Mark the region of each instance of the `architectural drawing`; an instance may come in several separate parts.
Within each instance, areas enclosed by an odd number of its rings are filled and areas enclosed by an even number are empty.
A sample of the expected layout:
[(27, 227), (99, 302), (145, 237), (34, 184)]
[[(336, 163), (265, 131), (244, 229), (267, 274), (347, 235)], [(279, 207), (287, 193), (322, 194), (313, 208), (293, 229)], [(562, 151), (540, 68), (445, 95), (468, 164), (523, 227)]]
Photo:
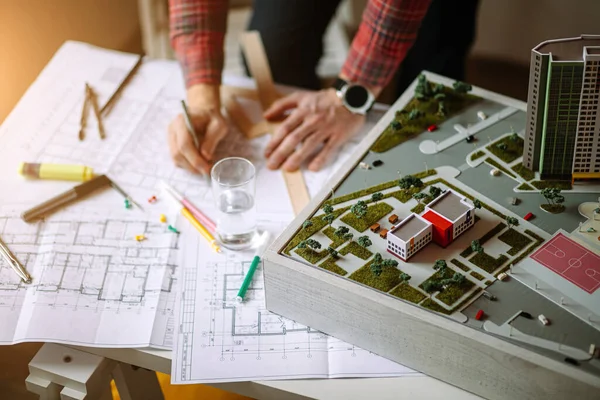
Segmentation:
[[(180, 310), (174, 350), (172, 381), (178, 383), (221, 382), (259, 378), (266, 379), (357, 376), (413, 374), (414, 372), (356, 347), (333, 338), (311, 328), (267, 311), (264, 299), (264, 282), (262, 267), (258, 268), (243, 304), (237, 303), (235, 299), (252, 259), (251, 253), (228, 253), (224, 255), (211, 254), (204, 242), (191, 235), (185, 235), (182, 239), (182, 252), (187, 262), (182, 268), (179, 302)], [(284, 228), (284, 224), (273, 224), (263, 221), (262, 226), (268, 226), (274, 233)]]

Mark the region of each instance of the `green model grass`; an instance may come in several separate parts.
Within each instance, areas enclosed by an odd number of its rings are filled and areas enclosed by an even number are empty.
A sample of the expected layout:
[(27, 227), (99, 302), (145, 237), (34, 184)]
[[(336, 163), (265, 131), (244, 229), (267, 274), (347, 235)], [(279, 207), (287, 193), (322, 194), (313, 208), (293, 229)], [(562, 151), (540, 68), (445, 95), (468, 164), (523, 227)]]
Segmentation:
[(518, 163), (518, 164), (512, 167), (511, 169), (526, 181), (529, 181), (535, 178), (535, 173), (524, 166), (523, 165), (522, 163)]
[(473, 161), (474, 161), (482, 157), (486, 154), (484, 151), (479, 150), (470, 155), (470, 160)]
[(388, 214), (393, 211), (393, 207), (388, 204), (384, 202), (377, 202), (379, 203), (369, 206), (366, 213), (362, 218), (358, 218), (354, 213), (348, 213), (341, 218), (341, 221), (345, 223), (353, 228), (357, 231), (361, 233), (365, 231), (373, 224), (377, 222)]
[(311, 264), (315, 265), (329, 254), (327, 250), (323, 249), (319, 251), (309, 248), (297, 248), (295, 251), (296, 253)]
[(336, 229), (330, 226), (323, 230), (323, 234), (333, 241), (332, 242), (330, 246), (331, 247), (335, 249), (336, 249), (346, 242), (349, 239), (345, 239), (335, 235), (334, 233)]
[(396, 287), (389, 293), (394, 296), (416, 304), (420, 303), (424, 299), (427, 297), (427, 296), (411, 286), (407, 283), (402, 283)]
[[(318, 232), (327, 225), (327, 222), (323, 221), (322, 218), (324, 214), (320, 214), (309, 219), (312, 223), (312, 226), (305, 228), (301, 228), (298, 232), (290, 241), (284, 249), (283, 253), (289, 256), (291, 255), (290, 253), (300, 242), (309, 238), (313, 235)], [(333, 213), (336, 218), (338, 217), (350, 208), (349, 206), (334, 211)]]
[(330, 257), (325, 260), (325, 261), (318, 265), (319, 267), (339, 275), (344, 276), (348, 273), (346, 271), (338, 265), (336, 263), (336, 259), (330, 256)]
[[(478, 239), (481, 246), (483, 246), (487, 241), (495, 236), (504, 229), (508, 226), (502, 222), (500, 222), (493, 228)], [(474, 252), (470, 246), (463, 250), (460, 254), (461, 257), (466, 258), (470, 256)]]
[(507, 244), (512, 247), (507, 251), (507, 255), (514, 256), (531, 243), (532, 239), (522, 234), (514, 229), (509, 229), (497, 238)]
[(542, 180), (538, 180), (540, 181), (536, 181), (530, 182), (531, 185), (540, 190), (547, 188), (557, 188), (563, 190), (570, 190), (572, 189), (572, 185), (570, 181), (558, 181)]
[(492, 273), (506, 262), (509, 258), (505, 255), (501, 254), (497, 259), (491, 256), (484, 251), (483, 252), (475, 254), (469, 261), (483, 270), (491, 274)]
[[(439, 124), (454, 115), (458, 113), (468, 106), (474, 104), (482, 99), (480, 97), (469, 94), (457, 93), (454, 89), (444, 86), (443, 91), (446, 97), (443, 101), (446, 108), (446, 112), (444, 116), (438, 114), (438, 107), (439, 101), (432, 97), (425, 100), (418, 100), (414, 98), (408, 102), (404, 108), (396, 113), (395, 120), (401, 124), (401, 128), (397, 130), (388, 125), (379, 138), (371, 148), (372, 152), (381, 153), (387, 151), (408, 140), (417, 136), (428, 129), (428, 127), (435, 124)], [(410, 112), (414, 110), (419, 110), (422, 115), (414, 120), (409, 118)]]
[(346, 254), (351, 254), (363, 260), (369, 259), (373, 254), (371, 251), (354, 241), (352, 241), (339, 250), (339, 254), (343, 256), (348, 255)]
[(441, 301), (450, 306), (451, 306), (462, 297), (472, 289), (476, 285), (468, 279), (465, 279), (465, 281), (459, 284), (451, 284), (447, 286), (444, 290), (436, 295), (436, 298)]
[(486, 277), (474, 271), (471, 271), (470, 275), (472, 276), (476, 279), (480, 281), (484, 279)]
[(357, 270), (349, 276), (349, 279), (359, 282), (383, 292), (388, 292), (402, 281), (399, 276), (401, 272), (399, 269), (389, 266), (383, 266), (382, 272), (380, 276), (373, 274), (370, 268), (371, 261)]
[(466, 266), (466, 265), (459, 261), (455, 259), (451, 259), (453, 260), (449, 261), (463, 271), (467, 272), (470, 271), (470, 268)]
[[(510, 163), (523, 155), (523, 151), (524, 141), (520, 136), (514, 136), (514, 141), (512, 136), (506, 136), (494, 142), (486, 147), (490, 152), (503, 161), (507, 163)], [(506, 146), (506, 149), (502, 149), (498, 147), (499, 144)]]

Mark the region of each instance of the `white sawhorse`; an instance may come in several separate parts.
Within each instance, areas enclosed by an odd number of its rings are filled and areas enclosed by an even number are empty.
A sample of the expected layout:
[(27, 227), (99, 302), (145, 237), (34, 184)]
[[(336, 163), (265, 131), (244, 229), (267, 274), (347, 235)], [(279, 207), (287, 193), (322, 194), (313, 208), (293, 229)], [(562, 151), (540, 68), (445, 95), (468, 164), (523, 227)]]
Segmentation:
[(119, 394), (122, 400), (164, 400), (155, 372), (118, 362), (60, 345), (47, 343), (43, 345), (29, 364), (30, 374), (26, 380), (26, 385), (28, 390), (39, 395), (41, 400), (108, 400), (112, 399), (110, 383), (113, 378)]

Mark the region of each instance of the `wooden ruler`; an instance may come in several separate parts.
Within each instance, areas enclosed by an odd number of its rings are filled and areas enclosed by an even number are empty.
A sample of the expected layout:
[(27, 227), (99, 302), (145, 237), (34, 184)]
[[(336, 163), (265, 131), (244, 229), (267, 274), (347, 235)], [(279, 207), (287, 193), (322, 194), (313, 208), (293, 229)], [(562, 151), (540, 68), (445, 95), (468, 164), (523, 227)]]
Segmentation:
[[(270, 107), (280, 96), (275, 87), (263, 44), (260, 35), (257, 31), (250, 31), (241, 35), (241, 43), (248, 67), (256, 82), (258, 98), (264, 111)], [(236, 123), (247, 137), (257, 137), (265, 132), (273, 133), (280, 124), (262, 121), (257, 124), (252, 124), (235, 98), (234, 90), (224, 87), (225, 96), (223, 102), (226, 109), (234, 119), (240, 118)], [(310, 198), (302, 172), (299, 170), (295, 172), (282, 172), (292, 204), (293, 209), (296, 215), (309, 203)]]

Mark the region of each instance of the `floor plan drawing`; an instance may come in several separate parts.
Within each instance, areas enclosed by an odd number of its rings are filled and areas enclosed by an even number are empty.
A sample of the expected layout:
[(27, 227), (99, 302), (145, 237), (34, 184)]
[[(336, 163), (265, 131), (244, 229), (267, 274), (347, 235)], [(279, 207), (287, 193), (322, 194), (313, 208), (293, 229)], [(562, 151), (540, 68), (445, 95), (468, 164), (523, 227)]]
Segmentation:
[[(65, 331), (44, 334), (34, 333), (32, 326), (52, 320), (57, 326), (90, 313), (110, 315), (125, 328), (129, 326), (131, 334), (121, 334), (126, 344), (134, 344), (139, 332), (136, 327), (140, 325), (149, 328), (145, 334), (148, 344), (153, 331), (153, 326), (167, 326), (168, 322), (159, 322), (161, 318), (170, 318), (173, 312), (176, 264), (173, 260), (177, 247), (177, 236), (162, 224), (145, 221), (132, 216), (123, 216), (106, 219), (99, 214), (88, 213), (87, 218), (57, 219), (34, 225), (28, 225), (15, 216), (0, 216), (0, 233), (5, 241), (36, 278), (31, 285), (23, 285), (4, 260), (0, 261), (0, 313), (14, 319), (16, 314), (26, 322), (17, 324), (12, 336), (3, 334), (0, 341), (14, 341), (27, 340), (33, 333), (36, 339), (63, 341), (71, 336)], [(114, 338), (103, 337), (102, 330), (92, 324), (80, 327), (76, 332), (79, 339), (87, 337), (98, 345), (107, 344)], [(163, 340), (157, 346), (169, 346), (171, 338), (163, 335)], [(134, 236), (140, 234), (147, 236), (149, 240), (141, 242), (135, 241)], [(29, 314), (31, 318), (22, 318)]]
[[(392, 363), (366, 351), (328, 336), (316, 330), (270, 312), (266, 310), (262, 266), (258, 268), (242, 305), (235, 299), (252, 259), (252, 253), (229, 252), (224, 255), (212, 255), (205, 244), (192, 236), (187, 235), (182, 241), (181, 256), (186, 258), (186, 264), (182, 269), (178, 319), (172, 377), (173, 383), (219, 382), (252, 379), (266, 379), (359, 376), (392, 376), (415, 373), (405, 367)], [(276, 232), (284, 227), (263, 222), (262, 226), (267, 226), (270, 231)]]

